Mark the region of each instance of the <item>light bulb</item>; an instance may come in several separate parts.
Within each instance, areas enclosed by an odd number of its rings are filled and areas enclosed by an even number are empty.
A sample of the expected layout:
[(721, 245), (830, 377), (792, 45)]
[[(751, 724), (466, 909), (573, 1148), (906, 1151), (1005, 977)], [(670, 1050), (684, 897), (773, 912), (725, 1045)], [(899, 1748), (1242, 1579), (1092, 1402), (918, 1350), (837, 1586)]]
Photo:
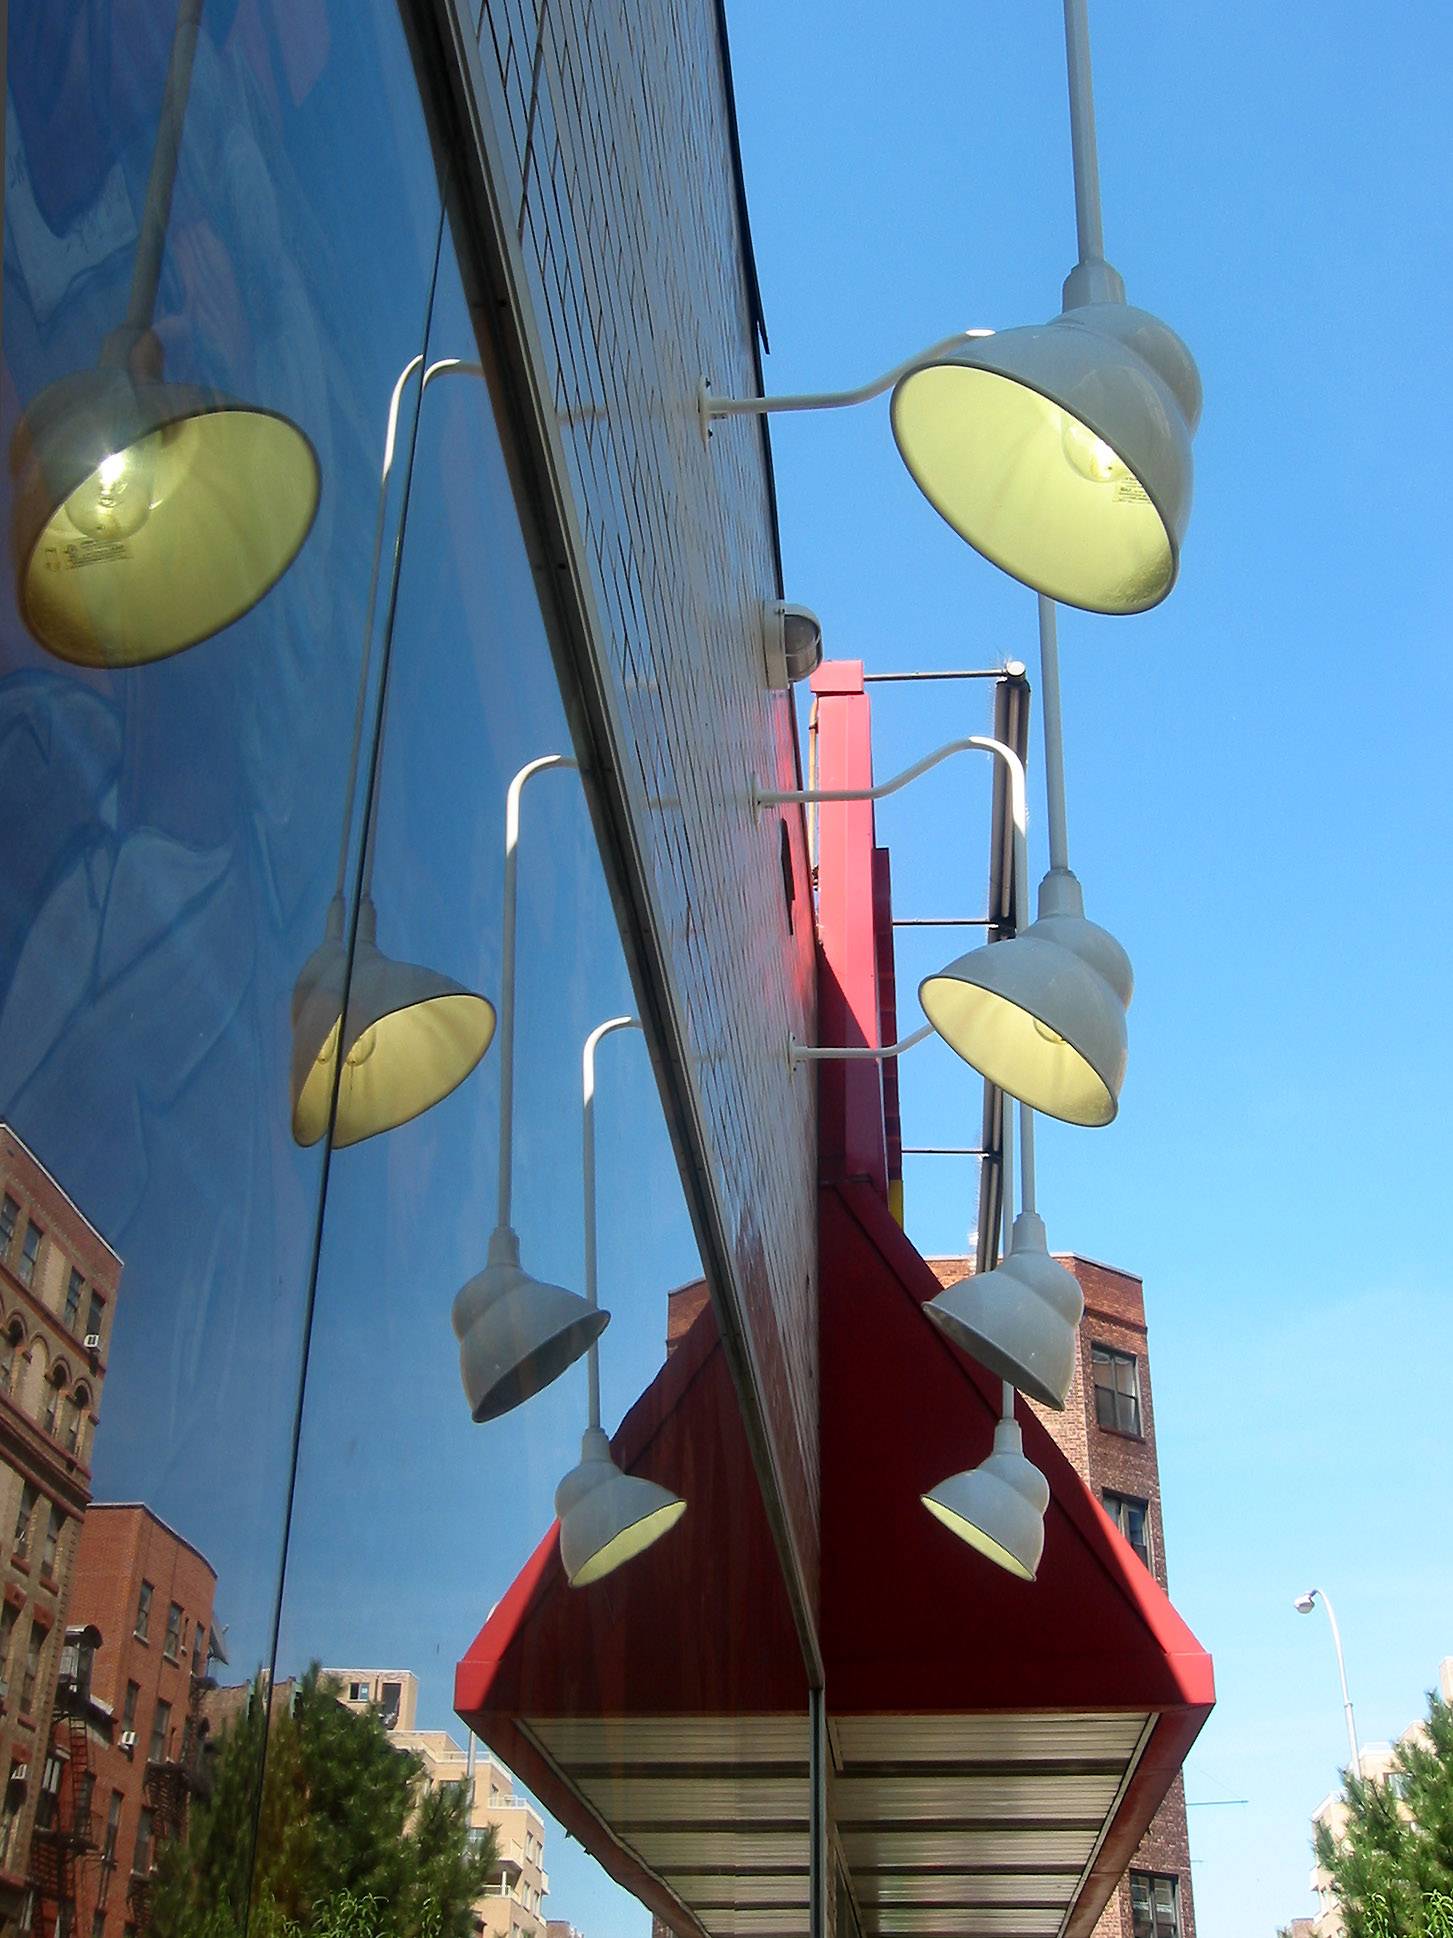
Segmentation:
[(153, 507), (156, 466), (164, 433), (158, 432), (104, 458), (94, 471), (65, 501), (66, 515), (80, 533), (98, 540), (120, 540), (134, 535), (146, 521)]
[(376, 1047), (376, 1027), (368, 1026), (358, 1037), (350, 1047), (346, 1056), (347, 1065), (357, 1067), (367, 1062)]
[(1132, 474), (1111, 446), (1074, 418), (1066, 415), (1062, 440), (1064, 454), (1074, 469), (1082, 476), (1095, 483), (1108, 484), (1131, 480)]

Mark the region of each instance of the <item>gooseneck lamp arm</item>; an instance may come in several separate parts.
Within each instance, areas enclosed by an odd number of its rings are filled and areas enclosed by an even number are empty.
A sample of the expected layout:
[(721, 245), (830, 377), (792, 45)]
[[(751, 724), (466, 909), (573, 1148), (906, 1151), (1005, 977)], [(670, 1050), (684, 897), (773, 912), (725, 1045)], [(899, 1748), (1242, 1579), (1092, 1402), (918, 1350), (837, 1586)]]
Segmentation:
[[(969, 736), (943, 745), (888, 780), (869, 789), (769, 791), (754, 789), (753, 802), (757, 810), (773, 805), (846, 803), (878, 800), (894, 794), (950, 757), (968, 751), (988, 752), (1002, 760), (1008, 769), (1013, 840), (1013, 865), (1016, 906), (1023, 914), (1027, 909), (1028, 858), (1027, 851), (1027, 791), (1024, 765), (1016, 751), (1004, 743), (987, 736)], [(789, 1059), (793, 1062), (815, 1060), (883, 1060), (901, 1055), (933, 1032), (931, 1023), (887, 1048), (831, 1048), (804, 1046), (789, 1038)]]
[(1045, 763), (1046, 814), (1050, 865), (1052, 870), (1069, 870), (1060, 679), (1057, 633), (1057, 610), (1055, 602), (1041, 594), (1038, 598), (1042, 722)]
[[(616, 1031), (628, 1028), (642, 1029), (639, 1020), (631, 1016), (618, 1016), (596, 1026), (585, 1040), (582, 1059), (583, 1124), (582, 1154), (584, 1253), (584, 1295), (591, 1310), (598, 1309), (597, 1272), (596, 1159), (594, 1120), (595, 1090), (595, 1060), (597, 1047), (604, 1037)], [(598, 1342), (593, 1340), (588, 1351), (589, 1429), (600, 1429), (601, 1420)]]
[(880, 376), (856, 388), (834, 392), (789, 394), (772, 397), (727, 397), (714, 394), (704, 379), (698, 393), (698, 405), (704, 434), (714, 418), (738, 415), (759, 415), (853, 407), (885, 393), (913, 369), (962, 345), (965, 341), (992, 336), (994, 331), (984, 328), (971, 328), (952, 334), (918, 352)]
[[(369, 678), (372, 665), (372, 648), (389, 484), (397, 449), (398, 424), (403, 395), (411, 378), (425, 361), (420, 353), (409, 360), (397, 378), (390, 401), (382, 459), (365, 618), (363, 655), (353, 727), (335, 894), (341, 900), (344, 889)], [(483, 366), (458, 359), (442, 359), (425, 367), (420, 387), (420, 403), (429, 383), (440, 376), (450, 374), (484, 375)], [(370, 840), (365, 864), (364, 893), (371, 887), (374, 845)], [(401, 562), (400, 543), (395, 543), (394, 578)], [(375, 799), (370, 827), (376, 822), (377, 804)]]
[(528, 762), (512, 778), (507, 792), (501, 940), (501, 974), (496, 1033), (500, 1054), (499, 1157), (497, 1226), (509, 1227), (512, 1207), (512, 1157), (516, 981), (517, 887), (521, 802), (524, 788), (535, 775), (552, 769), (579, 770), (575, 758), (554, 753)]
[(1104, 261), (1104, 247), (1096, 127), (1093, 97), (1091, 57), (1086, 0), (1064, 0), (1064, 19), (1078, 246), (1081, 261)]

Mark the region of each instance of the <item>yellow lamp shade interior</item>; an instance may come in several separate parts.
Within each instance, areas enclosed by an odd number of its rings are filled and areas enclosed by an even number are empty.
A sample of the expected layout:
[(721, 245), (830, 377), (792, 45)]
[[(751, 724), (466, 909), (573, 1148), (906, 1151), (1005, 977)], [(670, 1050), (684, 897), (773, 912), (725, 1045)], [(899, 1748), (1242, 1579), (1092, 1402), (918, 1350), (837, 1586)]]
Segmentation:
[(1079, 1125), (1104, 1126), (1117, 1115), (1118, 1097), (1093, 1065), (1075, 1046), (1023, 1007), (996, 992), (945, 974), (924, 979), (919, 994), (924, 1012), (940, 1036), (979, 1073), (1008, 1094), (1044, 1114)]

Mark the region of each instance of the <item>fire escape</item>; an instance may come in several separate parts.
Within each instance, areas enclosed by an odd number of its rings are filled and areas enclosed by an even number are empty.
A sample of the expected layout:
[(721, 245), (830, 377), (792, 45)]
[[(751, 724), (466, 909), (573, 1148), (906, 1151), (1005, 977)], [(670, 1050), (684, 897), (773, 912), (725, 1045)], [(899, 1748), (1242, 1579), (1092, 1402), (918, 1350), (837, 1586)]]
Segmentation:
[(157, 1846), (186, 1836), (191, 1799), (210, 1794), (213, 1779), (208, 1726), (202, 1712), (203, 1694), (215, 1685), (211, 1677), (194, 1674), (190, 1677), (188, 1709), (178, 1750), (163, 1743), (160, 1755), (148, 1757), (143, 1778), (143, 1800), (150, 1815), (152, 1843), (144, 1853), (139, 1849), (127, 1890), (128, 1923), (141, 1932), (149, 1921)]
[(91, 1767), (91, 1668), (100, 1635), (94, 1628), (66, 1630), (31, 1843), (29, 1880), (34, 1896), (34, 1931), (42, 1938), (72, 1929), (77, 1901), (77, 1875), (81, 1859), (95, 1849), (91, 1803), (94, 1779)]

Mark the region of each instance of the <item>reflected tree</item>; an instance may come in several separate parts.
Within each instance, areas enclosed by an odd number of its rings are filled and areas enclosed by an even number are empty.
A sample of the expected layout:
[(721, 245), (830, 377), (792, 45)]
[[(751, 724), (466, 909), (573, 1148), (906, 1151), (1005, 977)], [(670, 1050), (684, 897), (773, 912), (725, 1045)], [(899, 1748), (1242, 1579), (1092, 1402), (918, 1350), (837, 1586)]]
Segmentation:
[(1453, 1938), (1453, 1707), (1433, 1693), (1426, 1723), (1397, 1745), (1392, 1769), (1382, 1778), (1346, 1777), (1347, 1821), (1341, 1836), (1334, 1838), (1326, 1825), (1317, 1826), (1316, 1860), (1329, 1874), (1347, 1938)]
[(245, 1708), (220, 1741), (210, 1795), (194, 1803), (186, 1837), (160, 1850), (148, 1926), (150, 1938), (471, 1938), (474, 1906), (498, 1860), (495, 1836), (471, 1837), (466, 1784), (429, 1787), (420, 1758), (393, 1745), (377, 1713), (352, 1711), (337, 1700), (337, 1687), (314, 1666), (289, 1692), (277, 1690), (270, 1704), (262, 1681), (254, 1684)]

